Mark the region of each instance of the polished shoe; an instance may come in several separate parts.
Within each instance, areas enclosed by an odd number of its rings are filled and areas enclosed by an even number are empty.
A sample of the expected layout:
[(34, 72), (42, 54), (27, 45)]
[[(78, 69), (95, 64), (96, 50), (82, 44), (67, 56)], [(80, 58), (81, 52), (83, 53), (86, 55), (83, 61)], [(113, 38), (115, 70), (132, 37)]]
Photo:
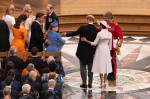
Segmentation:
[(92, 85), (88, 85), (88, 88), (92, 88)]
[(82, 85), (84, 84), (80, 85), (81, 88), (87, 88), (87, 85)]
[(108, 80), (111, 81), (117, 80), (113, 77), (109, 77)]

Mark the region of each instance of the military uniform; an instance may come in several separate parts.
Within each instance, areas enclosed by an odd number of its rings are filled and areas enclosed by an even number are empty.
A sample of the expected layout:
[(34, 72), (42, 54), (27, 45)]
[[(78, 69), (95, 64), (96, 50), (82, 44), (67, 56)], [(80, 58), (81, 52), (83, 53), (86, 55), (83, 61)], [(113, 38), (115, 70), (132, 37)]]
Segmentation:
[[(112, 28), (108, 29), (110, 33), (111, 31), (112, 35), (112, 48), (111, 53), (112, 61), (111, 59), (112, 63), (112, 66), (113, 72), (109, 74), (107, 78), (110, 80), (115, 78), (116, 80), (116, 67), (118, 66), (116, 66), (116, 51), (120, 51), (118, 47), (117, 49), (116, 46), (117, 44), (120, 48), (123, 41), (123, 36), (122, 31), (120, 27), (116, 21), (112, 20), (112, 22), (108, 25)], [(118, 54), (119, 54), (121, 53), (117, 53)]]

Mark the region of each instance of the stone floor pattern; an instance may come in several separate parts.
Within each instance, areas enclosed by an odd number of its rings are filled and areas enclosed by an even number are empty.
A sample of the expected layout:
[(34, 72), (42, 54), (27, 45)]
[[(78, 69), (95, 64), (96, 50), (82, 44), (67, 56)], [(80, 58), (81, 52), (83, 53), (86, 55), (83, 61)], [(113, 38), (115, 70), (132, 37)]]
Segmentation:
[(99, 76), (98, 74), (94, 74), (93, 84), (93, 88), (91, 88), (83, 89), (78, 86), (81, 84), (80, 70), (79, 61), (75, 55), (78, 42), (79, 39), (77, 35), (76, 37), (63, 37), (63, 38), (66, 42), (62, 50), (62, 61), (63, 63), (66, 76), (64, 77), (65, 85), (63, 89), (63, 99), (150, 99), (150, 55), (149, 51), (150, 47), (150, 39), (149, 37), (135, 36), (129, 37), (131, 36), (124, 36), (124, 41), (121, 48), (121, 55), (117, 55), (117, 80), (112, 82), (111, 81), (107, 82), (107, 86), (106, 89), (101, 89), (99, 88), (100, 82)]

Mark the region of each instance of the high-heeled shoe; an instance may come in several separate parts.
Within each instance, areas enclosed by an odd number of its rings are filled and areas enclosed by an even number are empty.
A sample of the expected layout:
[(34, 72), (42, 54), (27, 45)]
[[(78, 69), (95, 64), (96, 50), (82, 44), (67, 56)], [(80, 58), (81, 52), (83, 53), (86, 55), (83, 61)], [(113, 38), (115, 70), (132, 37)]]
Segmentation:
[(103, 87), (103, 83), (101, 83), (99, 88), (102, 88)]

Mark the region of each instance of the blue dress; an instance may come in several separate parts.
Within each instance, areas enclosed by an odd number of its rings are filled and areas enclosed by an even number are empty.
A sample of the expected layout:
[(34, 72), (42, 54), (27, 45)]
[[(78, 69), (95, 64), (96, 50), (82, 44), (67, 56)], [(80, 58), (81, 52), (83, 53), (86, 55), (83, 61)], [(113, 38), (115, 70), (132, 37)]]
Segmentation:
[(46, 52), (59, 52), (60, 51), (60, 47), (61, 49), (62, 47), (65, 43), (65, 42), (61, 37), (59, 33), (52, 30), (52, 32), (48, 34), (48, 38), (51, 42), (51, 44), (49, 44), (46, 50)]

